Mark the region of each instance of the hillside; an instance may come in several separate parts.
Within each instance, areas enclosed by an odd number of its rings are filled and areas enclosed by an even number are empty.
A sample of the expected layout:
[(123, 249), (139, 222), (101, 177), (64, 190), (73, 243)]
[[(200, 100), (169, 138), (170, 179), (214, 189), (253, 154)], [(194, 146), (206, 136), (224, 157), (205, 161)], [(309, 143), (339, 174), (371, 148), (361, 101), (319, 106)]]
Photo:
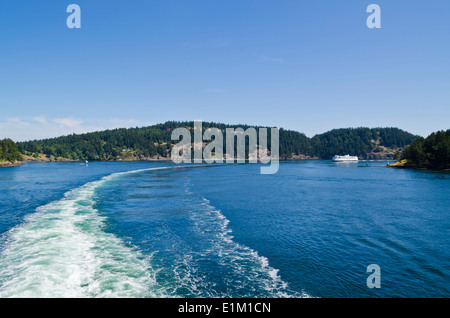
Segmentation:
[(361, 127), (359, 128), (335, 129), (323, 134), (317, 135), (312, 138), (311, 143), (312, 148), (317, 156), (324, 159), (330, 159), (337, 154), (350, 154), (358, 157), (362, 159), (393, 159), (396, 151), (412, 143), (418, 137), (397, 128), (367, 128)]
[[(147, 127), (109, 130), (83, 134), (76, 134), (55, 138), (16, 143), (21, 154), (40, 160), (44, 154), (46, 158), (73, 160), (140, 160), (169, 159), (170, 150), (177, 141), (171, 141), (172, 130), (179, 127), (193, 128), (193, 122), (177, 122), (173, 121)], [(362, 159), (393, 159), (395, 151), (400, 149), (409, 144), (417, 137), (397, 128), (358, 128), (336, 129), (310, 138), (299, 132), (280, 128), (280, 159), (298, 159), (319, 158), (328, 159), (337, 154), (347, 154), (357, 155)], [(204, 123), (202, 128), (216, 127), (225, 132), (225, 128), (246, 128), (253, 127), (257, 130), (262, 127), (243, 125), (230, 125), (218, 123)]]

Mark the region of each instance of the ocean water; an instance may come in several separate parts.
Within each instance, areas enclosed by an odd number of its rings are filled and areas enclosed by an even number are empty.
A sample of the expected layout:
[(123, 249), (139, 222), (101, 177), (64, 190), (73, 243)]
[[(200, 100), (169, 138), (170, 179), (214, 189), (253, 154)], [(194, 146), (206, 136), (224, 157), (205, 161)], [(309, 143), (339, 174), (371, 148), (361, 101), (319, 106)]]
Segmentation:
[[(222, 165), (176, 165), (170, 162), (92, 162), (87, 166), (80, 163), (30, 163), (0, 171), (0, 297), (278, 297), (450, 297), (450, 173), (388, 169), (384, 160), (344, 164), (313, 160), (282, 162), (276, 175), (260, 175), (258, 165), (248, 164)], [(381, 288), (368, 289), (366, 281), (370, 274), (366, 270), (370, 264), (378, 264), (381, 270)]]

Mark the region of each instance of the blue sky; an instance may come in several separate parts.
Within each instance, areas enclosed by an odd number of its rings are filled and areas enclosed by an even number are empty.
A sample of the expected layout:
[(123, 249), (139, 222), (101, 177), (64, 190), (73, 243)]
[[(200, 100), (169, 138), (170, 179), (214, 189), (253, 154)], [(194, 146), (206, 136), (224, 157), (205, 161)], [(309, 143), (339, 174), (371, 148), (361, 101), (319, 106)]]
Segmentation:
[[(135, 0), (131, 1), (77, 0), (16, 0), (0, 2), (0, 138), (9, 137), (17, 141), (113, 128), (143, 126), (174, 120), (200, 120), (239, 124), (250, 124), (274, 126), (300, 131), (309, 136), (335, 128), (352, 127), (397, 127), (425, 136), (434, 131), (450, 128), (450, 0), (422, 1), (302, 0)], [(366, 25), (366, 6), (375, 2), (381, 7), (382, 29), (369, 29)], [(66, 8), (73, 2), (81, 7), (81, 29), (68, 29)]]

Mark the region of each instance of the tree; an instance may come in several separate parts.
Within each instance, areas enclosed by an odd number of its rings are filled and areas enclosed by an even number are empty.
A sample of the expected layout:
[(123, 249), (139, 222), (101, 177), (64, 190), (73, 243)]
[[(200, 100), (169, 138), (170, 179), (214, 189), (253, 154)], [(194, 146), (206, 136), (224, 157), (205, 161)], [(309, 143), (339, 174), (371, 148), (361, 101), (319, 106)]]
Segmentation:
[[(171, 121), (163, 124), (159, 124), (147, 127), (125, 129), (123, 128), (76, 135), (74, 134), (51, 139), (37, 140), (18, 143), (21, 152), (36, 152), (73, 159), (110, 160), (127, 156), (144, 157), (153, 157), (159, 155), (165, 157), (169, 154), (172, 146), (171, 134), (174, 129), (182, 127), (193, 131), (194, 122), (181, 122)], [(298, 155), (307, 155), (330, 160), (335, 154), (351, 154), (366, 158), (376, 147), (396, 145), (402, 147), (410, 144), (417, 137), (409, 133), (396, 128), (361, 128), (336, 129), (310, 138), (300, 132), (279, 128), (279, 151), (280, 157), (288, 159)], [(241, 128), (245, 130), (252, 127), (258, 131), (263, 127), (244, 125), (229, 125), (221, 123), (206, 122), (202, 124), (204, 129), (215, 127), (225, 132), (226, 128)], [(268, 129), (268, 148), (271, 149), (271, 140), (270, 129)], [(122, 149), (130, 149), (132, 153), (122, 153)], [(224, 143), (224, 154), (226, 149)]]
[(22, 161), (23, 159), (21, 154), (18, 149), (17, 145), (10, 139), (4, 139), (0, 141), (0, 161), (8, 161), (13, 163), (16, 161)]
[(440, 131), (430, 134), (426, 139), (421, 137), (417, 139), (410, 145), (405, 148), (403, 154), (403, 159), (406, 159), (410, 165), (430, 169), (445, 169), (450, 168), (450, 130), (445, 131)]

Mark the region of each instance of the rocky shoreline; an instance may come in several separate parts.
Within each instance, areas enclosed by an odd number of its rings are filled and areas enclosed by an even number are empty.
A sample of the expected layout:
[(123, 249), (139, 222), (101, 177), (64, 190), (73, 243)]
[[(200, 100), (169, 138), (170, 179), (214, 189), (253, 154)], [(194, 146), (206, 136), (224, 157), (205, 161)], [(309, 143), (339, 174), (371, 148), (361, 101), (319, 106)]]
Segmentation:
[[(17, 161), (13, 163), (9, 162), (0, 162), (0, 167), (13, 167), (22, 165), (23, 163), (38, 162), (86, 162), (83, 160), (76, 160), (59, 157), (49, 156), (40, 153), (37, 157), (25, 155), (23, 155), (23, 161)], [(102, 161), (131, 162), (134, 161), (169, 161), (172, 160), (168, 157), (155, 156), (153, 157), (147, 157), (140, 155), (131, 155), (109, 160), (99, 160)], [(280, 156), (279, 161), (313, 160), (320, 160), (321, 158), (314, 156), (292, 154), (291, 156)], [(387, 154), (386, 152), (374, 154), (372, 153), (367, 154), (366, 160), (393, 160), (393, 155), (390, 153)], [(389, 167), (396, 168), (410, 168), (408, 167), (404, 167), (398, 163), (393, 164), (387, 166)]]
[(9, 161), (7, 162), (0, 162), (0, 168), (11, 167), (15, 167), (19, 166), (23, 164), (24, 163), (19, 161), (13, 162), (9, 162)]
[(450, 169), (431, 169), (421, 166), (416, 165), (409, 163), (408, 162), (408, 161), (404, 159), (405, 160), (398, 161), (392, 164), (386, 166), (389, 168), (404, 169), (416, 170), (431, 171), (450, 171)]

